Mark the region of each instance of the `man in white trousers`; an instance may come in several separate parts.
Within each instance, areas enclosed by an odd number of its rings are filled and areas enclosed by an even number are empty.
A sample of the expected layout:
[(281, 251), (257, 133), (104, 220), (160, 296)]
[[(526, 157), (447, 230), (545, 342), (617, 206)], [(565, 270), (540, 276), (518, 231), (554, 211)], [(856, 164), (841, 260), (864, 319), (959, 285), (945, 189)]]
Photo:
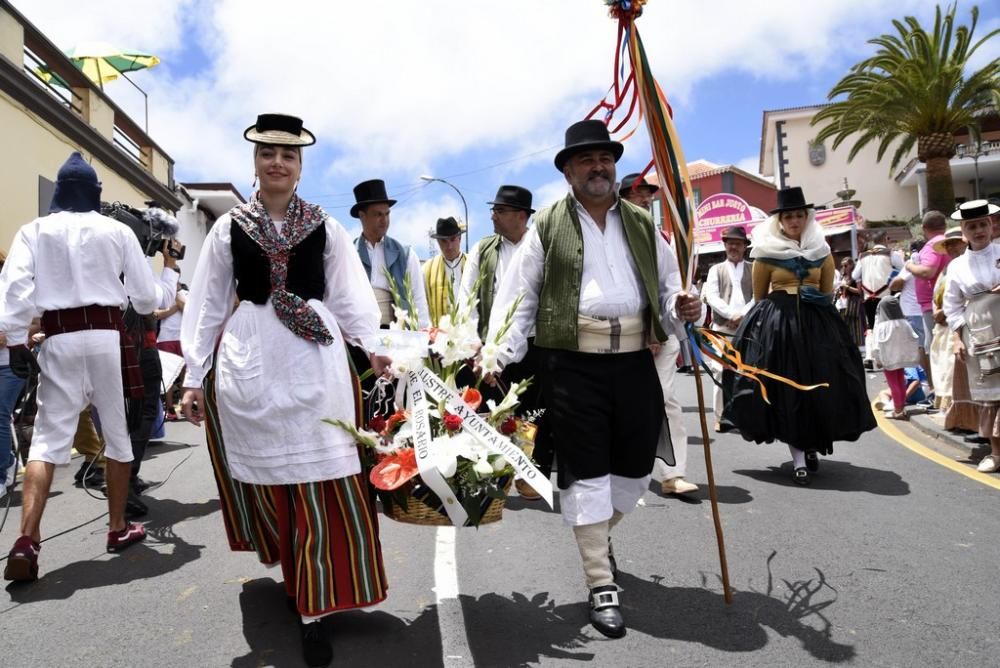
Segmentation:
[(164, 298), (164, 288), (159, 285), (133, 232), (126, 225), (99, 214), (101, 186), (94, 170), (77, 152), (60, 168), (49, 215), (36, 219), (17, 231), (0, 278), (0, 334), (11, 348), (12, 358), (31, 354), (25, 348), (28, 327), (33, 317), (40, 313), (46, 338), (39, 356), (38, 412), (24, 480), (20, 534), (8, 556), (4, 579), (29, 583), (37, 578), (41, 538), (40, 523), (56, 465), (69, 465), (73, 440), (81, 410), (91, 404), (99, 411), (106, 448), (109, 525), (106, 546), (108, 552), (118, 552), (145, 538), (143, 525), (126, 523), (125, 508), (133, 452), (126, 424), (122, 371), (122, 311), (130, 299), (137, 312), (150, 313)]

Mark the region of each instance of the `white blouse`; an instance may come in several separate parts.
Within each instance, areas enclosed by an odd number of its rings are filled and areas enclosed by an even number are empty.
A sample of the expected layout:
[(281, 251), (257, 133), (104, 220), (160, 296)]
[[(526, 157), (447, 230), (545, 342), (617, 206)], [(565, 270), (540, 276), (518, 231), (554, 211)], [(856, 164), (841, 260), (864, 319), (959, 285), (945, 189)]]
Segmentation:
[[(216, 342), (236, 303), (236, 291), (231, 244), (231, 218), (225, 213), (213, 226), (204, 245), (188, 295), (181, 326), (181, 340), (187, 367), (184, 387), (199, 388), (212, 363)], [(346, 230), (332, 218), (326, 217), (326, 246), (323, 256), (327, 291), (322, 301), (334, 316), (345, 340), (360, 347), (363, 338), (376, 333), (379, 327), (380, 313), (362, 264)]]
[[(587, 316), (614, 317), (641, 315), (648, 303), (637, 268), (627, 244), (618, 202), (607, 212), (603, 233), (583, 206), (576, 201), (576, 209), (581, 225), (584, 251), (579, 306), (579, 313)], [(514, 316), (506, 350), (498, 358), (504, 364), (522, 359), (527, 349), (526, 337), (534, 328), (543, 276), (544, 250), (535, 227), (528, 231), (502, 282), (500, 295), (524, 296)], [(681, 291), (681, 278), (672, 249), (660, 234), (655, 234), (656, 244), (661, 322), (667, 334), (680, 330), (681, 324), (674, 314), (677, 293)], [(491, 314), (490, 339), (500, 326), (506, 313), (494, 308)]]
[(947, 271), (949, 280), (943, 301), (943, 308), (950, 329), (958, 331), (965, 323), (964, 316), (966, 303), (974, 295), (992, 290), (995, 286), (1000, 285), (1000, 245), (991, 243), (981, 250), (975, 251), (970, 248), (949, 264)]

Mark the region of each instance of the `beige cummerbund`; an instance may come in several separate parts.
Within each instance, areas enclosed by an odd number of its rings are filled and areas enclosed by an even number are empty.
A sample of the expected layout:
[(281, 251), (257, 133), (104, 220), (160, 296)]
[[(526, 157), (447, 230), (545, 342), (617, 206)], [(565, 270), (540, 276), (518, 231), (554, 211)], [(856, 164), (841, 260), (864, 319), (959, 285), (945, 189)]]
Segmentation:
[(391, 291), (378, 288), (373, 288), (375, 295), (381, 314), (380, 325), (390, 325), (394, 320), (394, 312), (393, 308), (394, 302)]
[(589, 353), (625, 353), (638, 351), (647, 347), (648, 331), (645, 326), (645, 318), (639, 315), (616, 317), (594, 317), (578, 314), (578, 351)]

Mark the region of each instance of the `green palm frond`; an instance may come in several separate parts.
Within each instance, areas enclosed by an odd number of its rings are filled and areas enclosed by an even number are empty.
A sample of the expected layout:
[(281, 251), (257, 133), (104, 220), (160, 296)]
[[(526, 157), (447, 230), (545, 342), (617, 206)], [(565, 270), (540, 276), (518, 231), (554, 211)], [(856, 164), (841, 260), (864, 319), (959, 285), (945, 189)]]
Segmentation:
[(895, 143), (890, 169), (895, 170), (920, 138), (938, 134), (952, 134), (965, 128), (977, 128), (982, 114), (1000, 109), (1000, 58), (992, 60), (979, 70), (969, 71), (969, 59), (988, 41), (1000, 33), (1000, 27), (973, 42), (979, 14), (978, 8), (972, 8), (970, 25), (955, 25), (956, 4), (944, 12), (937, 6), (932, 29), (926, 30), (914, 16), (891, 21), (895, 32), (883, 34), (868, 41), (877, 48), (874, 54), (852, 66), (848, 72), (829, 92), (831, 103), (816, 114), (811, 123), (820, 127), (815, 142), (833, 138), (833, 149), (848, 141), (852, 146), (847, 160), (852, 160), (865, 147), (877, 141), (877, 155), (880, 162)]

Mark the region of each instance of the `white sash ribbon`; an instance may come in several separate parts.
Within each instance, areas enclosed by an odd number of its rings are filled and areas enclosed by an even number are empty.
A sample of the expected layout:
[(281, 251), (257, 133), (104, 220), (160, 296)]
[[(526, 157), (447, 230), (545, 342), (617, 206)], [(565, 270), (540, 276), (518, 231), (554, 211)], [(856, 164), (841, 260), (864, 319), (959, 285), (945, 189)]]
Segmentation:
[[(424, 367), (408, 373), (412, 399), (413, 388), (418, 387), (423, 403), (422, 410), (426, 411), (426, 399), (424, 393), (440, 401), (446, 401), (449, 411), (463, 419), (462, 427), (493, 454), (501, 455), (528, 484), (545, 499), (551, 509), (553, 505), (553, 491), (551, 483), (532, 463), (529, 457), (513, 442), (499, 433), (470, 407), (430, 369)], [(418, 433), (418, 424), (423, 422), (422, 428), (426, 428), (429, 436), (429, 421), (424, 415), (423, 420), (417, 417), (417, 403), (412, 403), (411, 408), (414, 419), (414, 434)], [(434, 470), (440, 476), (430, 459), (427, 451), (423, 460), (418, 449), (417, 454), (418, 467), (423, 477), (422, 462), (426, 461), (426, 465)]]
[(412, 418), (413, 440), (418, 468), (422, 480), (440, 499), (447, 514), (454, 525), (463, 526), (468, 518), (467, 512), (458, 501), (454, 492), (438, 469), (430, 450), (433, 439), (430, 427), (430, 420), (426, 396), (422, 385), (411, 370), (408, 392)]

